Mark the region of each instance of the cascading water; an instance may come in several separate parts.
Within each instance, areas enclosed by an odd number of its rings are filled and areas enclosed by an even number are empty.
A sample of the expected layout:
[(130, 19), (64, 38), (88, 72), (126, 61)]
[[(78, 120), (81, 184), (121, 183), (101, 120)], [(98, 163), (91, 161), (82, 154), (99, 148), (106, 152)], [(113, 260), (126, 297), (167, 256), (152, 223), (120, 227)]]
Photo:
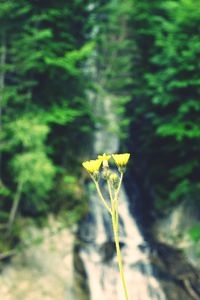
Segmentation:
[[(79, 253), (84, 265), (87, 276), (88, 285), (90, 293), (90, 300), (124, 300), (123, 290), (120, 278), (115, 250), (114, 238), (113, 237), (111, 220), (110, 216), (101, 203), (95, 191), (90, 191), (90, 214), (85, 222), (81, 224), (80, 232), (80, 236), (83, 241), (85, 246), (81, 248)], [(128, 200), (123, 185), (119, 197), (119, 237), (123, 262), (123, 266), (129, 297), (130, 300), (166, 300), (164, 295), (157, 279), (155, 278), (149, 258), (149, 253), (148, 246), (140, 232), (131, 214), (130, 215)], [(112, 126), (117, 124), (116, 116), (112, 112), (110, 100), (108, 96), (103, 103), (100, 113), (103, 113), (106, 117), (107, 128), (99, 129), (96, 134), (94, 149), (95, 154), (108, 153), (114, 153), (118, 151), (119, 142), (117, 135), (108, 129)]]

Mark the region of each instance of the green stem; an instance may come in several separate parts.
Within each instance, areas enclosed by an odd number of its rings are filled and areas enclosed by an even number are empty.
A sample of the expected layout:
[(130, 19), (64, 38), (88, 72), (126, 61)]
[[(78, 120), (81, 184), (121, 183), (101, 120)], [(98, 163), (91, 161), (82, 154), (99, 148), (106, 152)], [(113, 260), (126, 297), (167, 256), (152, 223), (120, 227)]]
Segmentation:
[(120, 178), (118, 187), (115, 193), (114, 201), (115, 205), (115, 209), (116, 221), (116, 227), (118, 233), (118, 222), (119, 224), (118, 219), (118, 199), (119, 193), (121, 186), (123, 178), (123, 173), (120, 173)]
[(112, 212), (110, 208), (106, 202), (101, 192), (98, 182), (94, 181), (94, 183), (95, 183), (98, 194), (103, 203), (105, 207), (109, 212), (112, 216)]
[(112, 219), (112, 223), (114, 235), (117, 257), (122, 284), (125, 298), (125, 300), (128, 300), (128, 295), (124, 276), (122, 262), (121, 253), (119, 244), (118, 229), (118, 199), (119, 193), (121, 186), (123, 177), (123, 173), (120, 173), (120, 177), (119, 184), (116, 190), (113, 198), (111, 186), (109, 180), (107, 180), (109, 194), (111, 202), (111, 208), (109, 207), (102, 194), (99, 186), (98, 182), (94, 180), (98, 194), (104, 205), (111, 215)]
[(111, 187), (109, 179), (108, 178), (107, 182), (109, 194), (111, 202), (111, 204), (113, 200), (114, 201), (113, 199)]
[(118, 263), (119, 267), (120, 275), (122, 283), (125, 299), (128, 300), (128, 295), (125, 280), (123, 270), (121, 254), (119, 243), (118, 230), (118, 197), (120, 189), (122, 182), (123, 177), (123, 173), (121, 173), (119, 184), (115, 194), (114, 200), (111, 192), (110, 184), (108, 182), (108, 185), (111, 201), (112, 215), (111, 213), (112, 218), (112, 222), (114, 235), (116, 250)]
[(112, 220), (114, 235), (115, 242), (117, 255), (118, 262), (120, 274), (121, 279), (124, 292), (125, 299), (128, 300), (128, 295), (125, 280), (123, 270), (121, 254), (119, 243), (118, 233), (116, 221), (116, 216), (113, 210), (112, 216)]

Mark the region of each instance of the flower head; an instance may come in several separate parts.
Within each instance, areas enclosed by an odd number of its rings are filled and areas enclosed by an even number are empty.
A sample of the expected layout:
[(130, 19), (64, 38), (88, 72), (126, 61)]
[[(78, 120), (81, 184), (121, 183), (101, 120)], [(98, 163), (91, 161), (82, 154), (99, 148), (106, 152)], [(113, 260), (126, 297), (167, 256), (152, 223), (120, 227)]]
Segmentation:
[(126, 153), (122, 154), (112, 154), (112, 156), (117, 166), (120, 167), (126, 166), (126, 165), (128, 162), (130, 155), (130, 153)]
[(86, 161), (82, 163), (83, 167), (90, 173), (98, 172), (102, 162), (100, 159), (95, 159), (97, 160), (92, 160)]
[(104, 153), (103, 155), (99, 155), (98, 158), (100, 160), (103, 162), (103, 168), (108, 168), (109, 167), (108, 162), (108, 161), (111, 157), (111, 155), (108, 155)]
[(100, 159), (102, 161), (108, 161), (111, 157), (111, 155), (108, 155), (104, 153), (103, 155), (98, 155), (98, 159)]

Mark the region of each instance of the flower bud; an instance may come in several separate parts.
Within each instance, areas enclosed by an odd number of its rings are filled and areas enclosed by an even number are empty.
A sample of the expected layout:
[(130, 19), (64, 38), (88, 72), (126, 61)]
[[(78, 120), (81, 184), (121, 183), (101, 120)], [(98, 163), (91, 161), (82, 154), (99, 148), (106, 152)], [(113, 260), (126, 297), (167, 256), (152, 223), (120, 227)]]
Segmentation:
[(126, 166), (120, 166), (119, 165), (118, 170), (120, 173), (125, 173), (126, 169)]
[(102, 177), (103, 179), (108, 180), (110, 176), (110, 171), (109, 167), (104, 167), (102, 171)]
[(98, 182), (100, 178), (100, 174), (99, 171), (95, 171), (95, 173), (94, 171), (92, 175), (95, 181)]
[(114, 189), (117, 189), (119, 184), (119, 178), (117, 174), (115, 173), (111, 173), (109, 179)]

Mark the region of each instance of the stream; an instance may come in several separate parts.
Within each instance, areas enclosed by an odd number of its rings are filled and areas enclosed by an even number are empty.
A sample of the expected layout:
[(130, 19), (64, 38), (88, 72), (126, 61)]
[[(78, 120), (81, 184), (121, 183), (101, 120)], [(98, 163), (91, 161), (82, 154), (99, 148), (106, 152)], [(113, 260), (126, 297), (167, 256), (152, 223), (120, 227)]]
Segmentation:
[[(80, 248), (79, 254), (85, 269), (90, 300), (124, 300), (123, 289), (121, 283), (115, 251), (115, 247), (110, 216), (103, 206), (97, 195), (96, 191), (89, 186), (88, 188), (90, 196), (89, 202), (90, 206), (90, 211), (86, 219), (81, 224), (79, 231), (79, 237), (85, 245)], [(164, 300), (166, 299), (159, 282), (156, 277), (150, 262), (149, 255), (150, 250), (147, 242), (142, 235), (138, 227), (134, 218), (130, 213), (128, 197), (123, 185), (119, 197), (119, 237), (123, 261), (123, 265), (129, 297), (129, 299), (140, 300)], [(106, 125), (99, 127), (95, 134), (94, 151), (94, 157), (99, 154), (106, 153), (117, 153), (119, 146), (119, 140), (116, 133), (118, 121), (113, 112), (111, 101), (109, 97), (105, 97), (105, 101), (101, 104), (101, 109), (97, 114), (106, 116)], [(103, 186), (104, 192), (107, 192)]]

